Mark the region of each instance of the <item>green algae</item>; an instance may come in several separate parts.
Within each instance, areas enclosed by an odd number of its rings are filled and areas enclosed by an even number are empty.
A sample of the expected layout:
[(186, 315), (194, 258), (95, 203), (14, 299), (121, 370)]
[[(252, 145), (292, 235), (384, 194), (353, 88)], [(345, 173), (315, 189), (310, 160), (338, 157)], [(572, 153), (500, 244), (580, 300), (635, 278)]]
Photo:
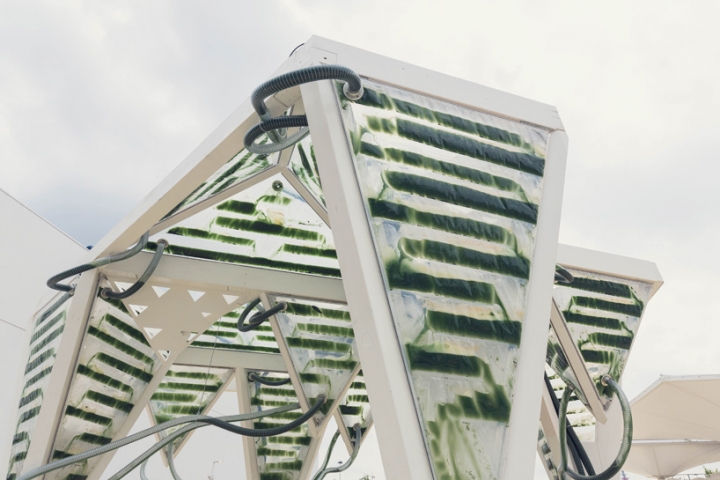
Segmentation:
[(427, 227), (432, 229), (465, 236), (495, 243), (505, 244), (514, 247), (516, 243), (514, 235), (504, 228), (489, 224), (461, 217), (457, 217), (424, 212), (404, 205), (380, 200), (370, 199), (368, 202), (371, 215), (413, 225)]
[(441, 242), (429, 240), (411, 240), (403, 237), (399, 243), (399, 247), (406, 253), (412, 257), (429, 259), (449, 264), (479, 269), (525, 279), (529, 279), (530, 262), (522, 257), (490, 254)]
[(536, 205), (512, 199), (495, 196), (463, 186), (451, 184), (431, 178), (402, 172), (390, 171), (384, 171), (383, 176), (386, 184), (396, 190), (444, 202), (523, 221), (534, 225), (537, 221), (538, 209)]
[(522, 324), (521, 322), (507, 320), (481, 320), (465, 316), (442, 312), (432, 311), (426, 312), (426, 322), (429, 327), (435, 331), (445, 333), (463, 336), (503, 342), (519, 346), (520, 344)]

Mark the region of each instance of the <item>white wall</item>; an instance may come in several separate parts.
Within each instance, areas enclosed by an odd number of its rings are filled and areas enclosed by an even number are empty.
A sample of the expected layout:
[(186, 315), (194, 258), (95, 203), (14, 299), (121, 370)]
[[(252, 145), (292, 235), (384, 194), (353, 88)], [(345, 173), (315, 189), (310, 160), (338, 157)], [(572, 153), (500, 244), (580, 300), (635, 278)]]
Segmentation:
[(76, 265), (86, 251), (84, 247), (0, 189), (0, 378), (2, 387), (0, 391), (0, 476), (4, 476), (8, 464), (10, 448), (15, 425), (22, 373), (26, 360), (27, 327), (32, 314), (55, 293), (44, 285), (48, 277)]

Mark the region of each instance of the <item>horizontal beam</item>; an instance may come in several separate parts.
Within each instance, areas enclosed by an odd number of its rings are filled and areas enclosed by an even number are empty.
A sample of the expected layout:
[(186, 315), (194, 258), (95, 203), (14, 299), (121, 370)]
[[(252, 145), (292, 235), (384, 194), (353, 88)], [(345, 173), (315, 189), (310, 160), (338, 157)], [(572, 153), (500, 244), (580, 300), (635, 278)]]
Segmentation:
[[(153, 281), (181, 284), (189, 287), (225, 290), (229, 292), (240, 292), (253, 291), (339, 302), (346, 302), (343, 286), (341, 279), (262, 268), (170, 255), (164, 255), (153, 275)], [(143, 272), (154, 254), (150, 252), (143, 252), (125, 261), (108, 265), (102, 268), (101, 272), (114, 280), (123, 280), (135, 281)]]
[(243, 368), (249, 370), (254, 370), (286, 372), (287, 368), (281, 354), (261, 353), (204, 348), (188, 347), (178, 357), (175, 361), (175, 364), (218, 367), (229, 368)]

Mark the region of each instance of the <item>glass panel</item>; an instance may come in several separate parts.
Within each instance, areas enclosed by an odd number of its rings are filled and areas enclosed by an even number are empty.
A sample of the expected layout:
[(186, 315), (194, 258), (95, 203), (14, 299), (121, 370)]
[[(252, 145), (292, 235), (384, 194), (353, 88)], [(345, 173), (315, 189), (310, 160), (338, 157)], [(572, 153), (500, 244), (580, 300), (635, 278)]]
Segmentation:
[(367, 393), (364, 378), (361, 371), (353, 381), (350, 387), (339, 406), (339, 410), (343, 423), (350, 438), (354, 438), (354, 424), (360, 424), (362, 430), (363, 440), (368, 430), (372, 425), (372, 418), (370, 404)]
[(34, 325), (29, 347), (30, 351), (28, 360), (24, 372), (22, 393), (18, 411), (16, 431), (12, 441), (8, 474), (8, 480), (14, 480), (23, 470), (24, 461), (27, 454), (43, 400), (44, 393), (50, 378), (58, 348), (66, 320), (72, 297), (67, 294), (58, 294), (42, 309), (34, 317)]
[[(567, 419), (574, 428), (577, 435), (580, 440), (590, 442), (595, 441), (595, 429), (596, 419), (577, 395), (577, 389), (575, 392), (571, 395), (567, 411)], [(566, 384), (560, 376), (551, 368), (546, 365), (546, 372), (550, 380), (555, 396), (560, 400), (566, 388)]]
[[(190, 195), (173, 209), (165, 218), (169, 217), (201, 201), (211, 197), (269, 168), (277, 162), (278, 154), (266, 155), (257, 155), (243, 149), (229, 160)], [(267, 135), (263, 135), (256, 143), (264, 144), (268, 141)]]
[(554, 329), (551, 324), (549, 329), (548, 340), (548, 345), (546, 355), (546, 361), (557, 375), (562, 379), (565, 384), (569, 384), (573, 386), (575, 391), (584, 403), (588, 404), (583, 394), (576, 377), (571, 368)]
[(289, 168), (320, 204), (325, 205), (325, 202), (313, 146), (310, 136), (307, 136), (297, 144), (292, 154), (289, 164)]
[(165, 251), (171, 254), (280, 270), (334, 277), (340, 277), (339, 266), (330, 229), (282, 176), (278, 175), (247, 189), (228, 200), (203, 211), (158, 234), (155, 238), (167, 238), (170, 244)]
[[(77, 369), (70, 385), (64, 413), (61, 419), (53, 451), (53, 460), (84, 452), (92, 448), (109, 443), (122, 426), (125, 420), (160, 366), (161, 362), (121, 302), (103, 299), (98, 295), (94, 302), (93, 308), (77, 362)], [(87, 475), (100, 458), (96, 457), (81, 464), (68, 467), (48, 474), (47, 478), (58, 479), (65, 478), (69, 475)], [(99, 290), (110, 285), (102, 281)]]
[(529, 276), (533, 255), (548, 136), (547, 131), (376, 83), (364, 82), (366, 94), (357, 104), (339, 97), (379, 260), (383, 266), (391, 308), (432, 463), (435, 478), (499, 478), (512, 402), (514, 376), (527, 298)]
[(331, 414), (333, 405), (352, 378), (359, 361), (349, 312), (346, 305), (290, 298), (274, 297), (269, 300), (274, 304), (284, 301), (289, 303), (286, 311), (276, 315), (277, 321), (294, 368), (298, 375), (303, 392), (310, 405), (314, 403), (319, 395), (324, 394), (328, 399), (320, 411), (326, 416)]
[(596, 387), (607, 403), (610, 399), (609, 393), (600, 381), (603, 375), (608, 374), (618, 381), (622, 375), (629, 351), (640, 324), (642, 313), (650, 295), (651, 284), (573, 269), (568, 269), (575, 278), (571, 284), (555, 286), (554, 297), (566, 321), (573, 339), (576, 343), (584, 360), (591, 377), (595, 380)]
[(280, 354), (273, 331), (269, 324), (263, 323), (254, 330), (247, 332), (240, 332), (237, 328), (238, 317), (247, 304), (225, 315), (200, 336), (192, 342), (191, 347), (225, 349)]
[(550, 480), (560, 480), (557, 468), (554, 462), (551, 451), (544, 433), (542, 426), (540, 426), (538, 433), (538, 449), (547, 473)]
[[(202, 366), (195, 366), (173, 365), (167, 373), (148, 403), (155, 425), (184, 416), (205, 414), (225, 383), (229, 381), (234, 370), (225, 368), (213, 368)], [(176, 454), (179, 450), (178, 447), (190, 433), (180, 437), (172, 443)], [(162, 438), (186, 426), (180, 425), (166, 430), (161, 434)]]
[[(298, 480), (312, 440), (306, 423), (290, 431), (276, 436), (255, 438), (256, 458), (261, 480)], [(279, 407), (298, 402), (297, 396), (291, 384), (279, 386), (268, 386), (255, 382), (249, 382), (249, 392), (251, 408), (251, 412), (261, 411)], [(285, 424), (296, 419), (303, 414), (298, 410), (259, 419), (253, 421), (253, 428), (274, 428)], [(271, 379), (287, 379), (287, 374), (256, 372), (261, 376)]]

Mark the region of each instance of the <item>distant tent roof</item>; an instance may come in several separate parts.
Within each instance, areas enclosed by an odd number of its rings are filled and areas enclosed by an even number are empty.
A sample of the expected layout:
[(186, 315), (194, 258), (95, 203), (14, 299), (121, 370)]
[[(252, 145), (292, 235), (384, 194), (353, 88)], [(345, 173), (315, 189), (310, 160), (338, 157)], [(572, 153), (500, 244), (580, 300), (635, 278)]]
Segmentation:
[(663, 376), (632, 401), (634, 432), (633, 446), (623, 470), (663, 479), (700, 465), (720, 461), (720, 375), (706, 375), (702, 376)]

